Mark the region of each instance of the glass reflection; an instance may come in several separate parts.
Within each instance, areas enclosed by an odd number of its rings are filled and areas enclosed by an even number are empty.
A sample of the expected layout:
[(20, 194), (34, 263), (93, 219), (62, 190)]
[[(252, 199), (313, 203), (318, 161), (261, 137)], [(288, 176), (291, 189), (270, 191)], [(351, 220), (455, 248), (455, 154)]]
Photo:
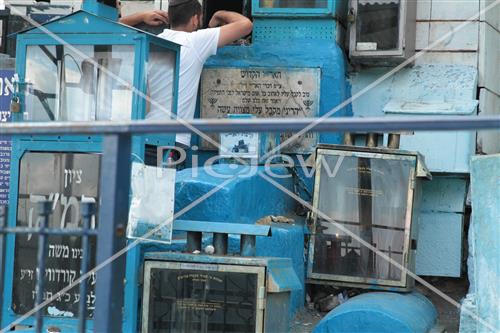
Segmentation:
[(181, 333), (240, 332), (255, 332), (256, 324), (257, 274), (196, 270), (156, 269), (151, 269), (151, 280), (149, 314), (148, 323), (149, 331), (161, 333), (174, 332)]
[(399, 46), (399, 21), (400, 5), (399, 0), (358, 0), (358, 8), (356, 22), (356, 50), (361, 51), (396, 50)]
[(411, 170), (414, 165), (412, 160), (358, 157), (354, 156), (318, 155), (322, 163), (320, 174), (319, 197), (318, 209), (329, 217), (332, 221), (318, 218), (316, 226), (313, 272), (318, 273), (400, 281), (401, 270), (378, 256), (344, 230), (350, 232), (381, 251), (400, 264), (404, 263), (405, 227), (407, 208), (407, 202)]
[(147, 105), (146, 118), (152, 120), (162, 120), (174, 118), (171, 113), (172, 109), (172, 103), (175, 61), (175, 56), (173, 52), (159, 47), (151, 43), (150, 48), (149, 61), (147, 66), (148, 74), (147, 87), (148, 85), (148, 97), (150, 97)]
[(328, 0), (260, 0), (260, 8), (327, 8)]
[(131, 119), (132, 97), (134, 66), (134, 51), (132, 45), (76, 45), (72, 46), (56, 45), (35, 45), (27, 47), (26, 73), (25, 77), (26, 87), (25, 97), (26, 105), (26, 113), (25, 120), (34, 121), (79, 121), (102, 120), (124, 120)]

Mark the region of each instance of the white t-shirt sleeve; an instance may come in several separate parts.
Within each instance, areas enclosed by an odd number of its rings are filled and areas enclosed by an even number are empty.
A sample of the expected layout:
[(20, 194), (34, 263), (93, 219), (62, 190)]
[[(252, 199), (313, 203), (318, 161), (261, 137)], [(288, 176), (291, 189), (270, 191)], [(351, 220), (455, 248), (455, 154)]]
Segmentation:
[(196, 31), (191, 34), (192, 39), (191, 40), (192, 46), (196, 51), (198, 55), (201, 62), (204, 63), (211, 55), (216, 55), (220, 32), (220, 28), (209, 28), (207, 29), (203, 29)]

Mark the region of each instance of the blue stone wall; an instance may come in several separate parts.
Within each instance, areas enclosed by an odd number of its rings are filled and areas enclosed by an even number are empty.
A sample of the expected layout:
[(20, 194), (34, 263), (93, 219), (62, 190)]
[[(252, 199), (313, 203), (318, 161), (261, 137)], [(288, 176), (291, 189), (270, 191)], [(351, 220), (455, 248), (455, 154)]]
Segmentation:
[[(500, 330), (500, 304), (498, 299), (500, 292), (500, 169), (500, 154), (485, 156), (476, 156), (472, 158), (471, 167), (471, 183), (472, 217), (469, 232), (469, 247), (468, 270), (470, 285), (469, 293), (464, 301), (465, 307), (473, 313), (462, 311), (461, 316), (460, 332), (468, 333), (475, 332), (490, 332)], [(476, 318), (480, 318), (483, 322), (478, 322)]]
[(463, 176), (456, 176), (434, 175), (432, 181), (423, 181), (423, 191), (418, 230), (418, 242), (416, 258), (416, 271), (417, 275), (434, 276), (461, 277), (463, 241), (463, 226), (465, 203), (465, 196), (467, 192), (467, 179)]
[[(177, 172), (176, 182), (175, 213), (179, 211), (210, 191), (215, 189), (233, 176), (233, 181), (226, 184), (219, 190), (185, 214), (177, 218), (179, 219), (220, 222), (243, 223), (254, 223), (259, 219), (268, 215), (286, 215), (293, 212), (295, 205), (293, 199), (261, 177), (256, 174), (265, 171), (264, 167), (258, 167), (252, 168), (234, 164), (219, 164), (209, 168), (187, 169)], [(284, 179), (273, 179), (288, 189), (293, 190), (292, 177)], [(288, 175), (288, 171), (281, 167), (275, 167), (272, 172), (284, 176)], [(192, 176), (194, 171), (197, 176)]]

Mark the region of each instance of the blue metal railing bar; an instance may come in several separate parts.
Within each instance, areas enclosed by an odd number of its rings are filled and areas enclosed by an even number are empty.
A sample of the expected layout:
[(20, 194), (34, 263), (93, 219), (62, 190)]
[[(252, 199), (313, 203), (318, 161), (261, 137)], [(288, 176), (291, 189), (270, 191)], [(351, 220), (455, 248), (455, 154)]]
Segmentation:
[[(78, 311), (79, 315), (79, 319), (78, 332), (85, 332), (86, 324), (86, 309), (87, 281), (85, 280), (80, 283), (79, 287), (79, 291), (80, 297)], [(89, 202), (84, 202), (81, 204), (81, 208), (83, 223), (83, 229), (87, 231), (90, 227), (92, 218), (96, 212), (96, 204)], [(80, 274), (83, 275), (88, 272), (89, 250), (89, 237), (86, 233), (82, 237), (82, 257), (81, 261)]]
[[(38, 269), (36, 275), (36, 292), (35, 307), (39, 307), (36, 312), (35, 317), (35, 327), (37, 333), (42, 333), (43, 327), (43, 314), (44, 308), (38, 306), (43, 302), (43, 300), (45, 281), (45, 259), (47, 252), (47, 233), (40, 233), (38, 237), (38, 248), (37, 257)], [(49, 225), (49, 217), (52, 212), (52, 201), (45, 200), (38, 203), (38, 213), (40, 217), (40, 223), (42, 231)]]
[[(123, 208), (129, 206), (129, 197), (131, 170), (130, 162), (132, 138), (129, 134), (104, 136), (103, 145), (103, 154), (100, 179), (100, 197), (106, 199), (101, 202), (99, 210), (100, 211), (98, 228), (96, 264), (98, 266), (106, 262), (126, 246), (125, 236), (128, 219), (128, 209)], [(125, 256), (120, 256), (102, 267), (97, 275), (96, 286), (96, 296), (94, 318), (94, 332), (122, 332), (122, 314), (124, 295), (125, 268), (126, 264)]]
[[(139, 120), (122, 122), (102, 121), (76, 123), (72, 122), (38, 122), (9, 123), (0, 125), (0, 134), (5, 135), (72, 135), (76, 134), (91, 135), (124, 134), (180, 133), (195, 132), (187, 127), (190, 126), (199, 131), (206, 132), (275, 132), (298, 131), (319, 120), (315, 118), (273, 119), (255, 118), (257, 119), (196, 119), (189, 121), (178, 120), (158, 121)], [(333, 118), (324, 119), (315, 124), (313, 132), (384, 132), (417, 131), (500, 130), (500, 116), (414, 116), (408, 117)]]
[[(88, 260), (89, 244), (88, 237), (97, 236), (97, 230), (90, 229), (91, 220), (95, 213), (96, 208), (96, 203), (85, 202), (81, 204), (81, 209), (83, 221), (83, 228), (78, 228), (64, 229), (48, 228), (49, 218), (52, 211), (52, 202), (46, 200), (38, 203), (38, 214), (40, 218), (40, 227), (33, 228), (25, 227), (6, 227), (7, 209), (5, 206), (0, 206), (0, 292), (3, 293), (3, 287), (4, 265), (3, 260), (5, 251), (4, 242), (5, 238), (5, 234), (38, 234), (39, 238), (37, 258), (36, 289), (35, 307), (37, 307), (44, 301), (45, 259), (47, 252), (47, 238), (49, 235), (74, 236), (82, 236), (82, 248), (81, 275), (84, 275), (88, 270)], [(85, 332), (86, 316), (86, 297), (80, 297), (79, 302), (80, 319), (79, 322), (79, 332)], [(35, 314), (35, 332), (42, 332), (43, 328), (43, 315), (44, 307), (40, 307)], [(80, 285), (80, 295), (87, 295), (87, 285), (84, 280)]]
[[(100, 204), (101, 219), (112, 223), (100, 223), (97, 230), (87, 230), (91, 208), (83, 208), (85, 225), (83, 229), (54, 229), (46, 228), (48, 221), (47, 209), (41, 211), (46, 223), (39, 228), (6, 227), (6, 209), (0, 206), (0, 251), (3, 259), (5, 233), (30, 233), (39, 234), (39, 245), (36, 304), (46, 305), (47, 301), (43, 302), (43, 283), (45, 240), (48, 235), (72, 235), (84, 238), (97, 235), (97, 265), (114, 256), (125, 244), (125, 228), (127, 221), (127, 211), (120, 208), (128, 205), (129, 194), (131, 139), (132, 135), (152, 133), (175, 133), (190, 132), (187, 124), (202, 132), (283, 132), (298, 131), (314, 123), (314, 132), (387, 132), (412, 131), (500, 130), (500, 116), (477, 117), (461, 116), (434, 116), (426, 117), (330, 118), (319, 121), (315, 119), (278, 119), (212, 120), (199, 119), (190, 121), (171, 121), (155, 122), (147, 121), (66, 123), (62, 122), (34, 123), (19, 123), (1, 124), (0, 135), (73, 135), (77, 134), (92, 135), (104, 135), (102, 168), (100, 192), (107, 200)], [(94, 332), (120, 332), (122, 328), (123, 286), (119, 281), (124, 281), (125, 259), (121, 256), (102, 268), (97, 278), (96, 291), (96, 309), (105, 309), (95, 312), (94, 323)], [(254, 235), (242, 241), (242, 255), (251, 255), (255, 247)], [(85, 332), (86, 304), (80, 304), (79, 332)], [(36, 317), (36, 330), (40, 332), (43, 324), (42, 305), (33, 310)], [(81, 264), (82, 274), (88, 270), (88, 243), (84, 252), (84, 259)], [(4, 263), (0, 261), (0, 277), (4, 276)], [(217, 244), (225, 242), (227, 237), (218, 237)], [(80, 283), (80, 290), (86, 292), (86, 283)], [(27, 314), (15, 321), (19, 323), (31, 314)], [(228, 249), (221, 246), (220, 252), (224, 253)], [(87, 297), (80, 297), (80, 302), (85, 302)], [(2, 281), (0, 278), (0, 289), (3, 293)]]

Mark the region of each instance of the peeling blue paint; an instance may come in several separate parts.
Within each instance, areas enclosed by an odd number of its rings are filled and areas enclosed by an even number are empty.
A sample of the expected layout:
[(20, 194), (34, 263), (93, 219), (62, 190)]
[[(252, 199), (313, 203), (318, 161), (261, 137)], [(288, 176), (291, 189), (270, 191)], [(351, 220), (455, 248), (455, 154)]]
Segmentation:
[[(285, 215), (293, 212), (295, 205), (293, 199), (261, 177), (257, 173), (266, 171), (263, 166), (250, 167), (233, 164), (219, 164), (209, 168), (185, 169), (177, 173), (176, 186), (175, 212), (178, 212), (191, 203), (222, 184), (231, 177), (236, 178), (192, 209), (178, 218), (190, 220), (239, 223), (254, 223), (259, 219), (268, 215)], [(284, 179), (274, 179), (281, 184), (292, 191), (292, 177)], [(287, 177), (288, 171), (282, 167), (273, 167), (273, 173)], [(197, 177), (193, 177), (193, 171), (197, 173)]]

